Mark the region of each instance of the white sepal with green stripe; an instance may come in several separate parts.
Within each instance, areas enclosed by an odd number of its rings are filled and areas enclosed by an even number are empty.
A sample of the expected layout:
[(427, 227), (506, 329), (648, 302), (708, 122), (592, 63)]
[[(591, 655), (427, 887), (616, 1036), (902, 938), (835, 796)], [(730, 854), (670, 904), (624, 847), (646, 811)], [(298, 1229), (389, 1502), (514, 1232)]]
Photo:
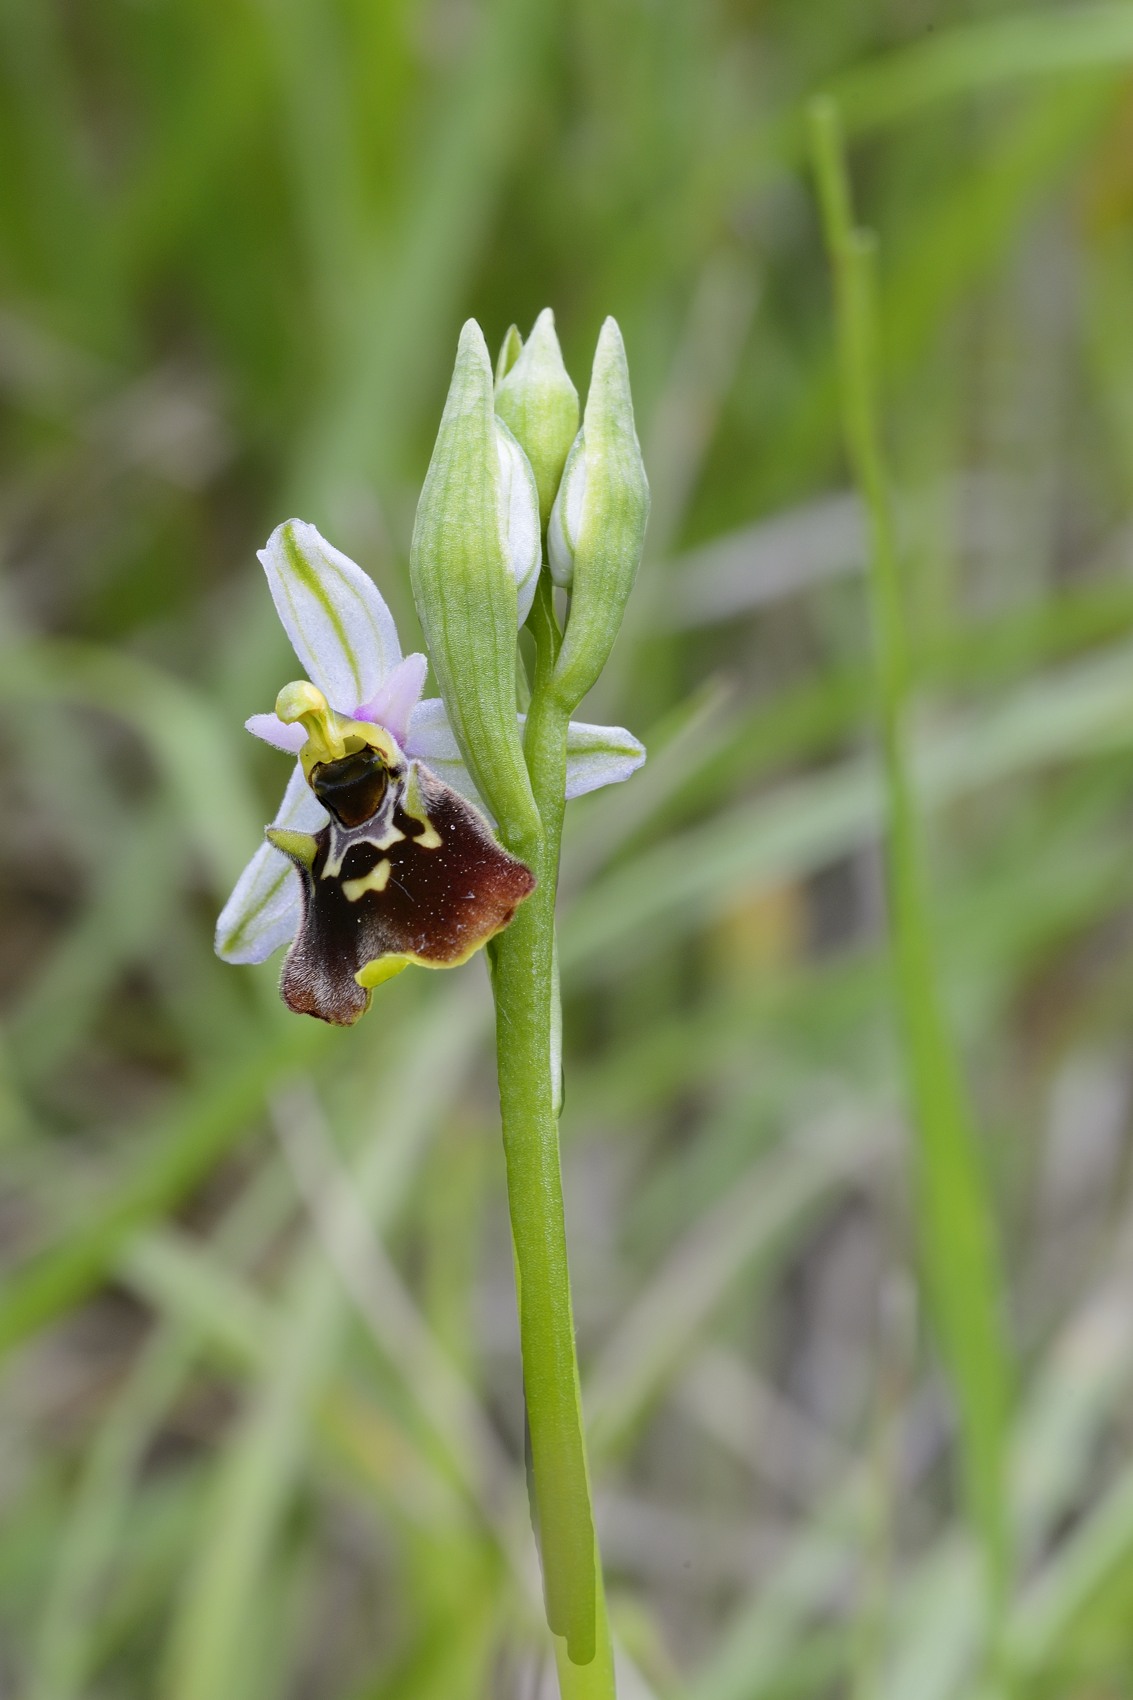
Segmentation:
[(333, 705), (351, 707), (369, 700), (402, 657), (394, 618), (372, 579), (348, 557), (324, 539), (314, 525), (293, 518), (278, 526), (259, 555), (281, 621), (307, 676)]
[[(260, 963), (293, 938), (300, 919), (300, 890), (290, 862), (266, 841), (257, 849), (238, 880), (218, 920), (215, 938), (216, 953), (230, 963)], [(306, 782), (300, 766), (296, 762), (273, 826), (315, 834), (329, 818)]]

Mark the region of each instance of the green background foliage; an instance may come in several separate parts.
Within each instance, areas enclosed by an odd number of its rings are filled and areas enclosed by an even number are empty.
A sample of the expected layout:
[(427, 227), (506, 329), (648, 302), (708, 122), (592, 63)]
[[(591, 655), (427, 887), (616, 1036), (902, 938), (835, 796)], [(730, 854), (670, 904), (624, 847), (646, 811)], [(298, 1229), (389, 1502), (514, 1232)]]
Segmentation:
[[(286, 1016), (270, 968), (226, 969), (211, 956), (212, 919), (282, 789), (281, 760), (240, 731), (294, 670), (253, 555), (277, 520), (299, 513), (373, 572), (412, 642), (407, 543), (461, 321), (475, 313), (493, 345), (549, 302), (580, 386), (605, 313), (624, 329), (654, 500), (645, 564), (612, 662), (586, 709), (645, 737), (651, 761), (629, 785), (570, 805), (561, 910), (567, 1056), (564, 1164), (588, 1430), (625, 1700), (1131, 1696), (1133, 889), (1133, 6), (829, 0), (387, 0), (10, 0), (0, 10), (0, 635), (5, 777), (0, 1018), (0, 1690), (26, 1700), (524, 1700), (550, 1691), (525, 1499), (518, 1349), (484, 969), (398, 978), (346, 1035)], [(930, 948), (892, 974), (882, 870), (886, 799), (860, 514), (841, 444), (833, 292), (807, 156), (806, 105), (818, 89), (840, 100), (858, 215), (878, 232), (879, 377), (908, 650), (907, 757), (922, 822)], [(938, 1161), (917, 1168), (927, 1122), (911, 1110), (901, 1046), (930, 998), (963, 1070), (928, 1117)], [(975, 1162), (948, 1167), (958, 1116), (970, 1116)]]

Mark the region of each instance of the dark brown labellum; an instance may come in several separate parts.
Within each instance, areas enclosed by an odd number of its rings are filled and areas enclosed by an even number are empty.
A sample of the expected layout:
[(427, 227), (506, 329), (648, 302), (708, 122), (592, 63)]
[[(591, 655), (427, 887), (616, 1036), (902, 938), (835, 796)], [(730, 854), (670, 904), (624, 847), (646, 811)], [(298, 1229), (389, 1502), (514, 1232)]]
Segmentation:
[[(268, 834), (295, 865), (303, 887), (303, 920), (284, 965), (281, 990), (288, 1007), (335, 1024), (350, 1025), (370, 1006), (371, 986), (412, 963), (437, 968), (459, 965), (510, 922), (519, 903), (535, 888), (531, 870), (500, 847), (481, 813), (423, 766), (388, 770), (376, 752), (364, 751), (312, 770), (311, 784), (332, 818), (317, 835)], [(360, 808), (376, 797), (376, 807), (359, 819)]]

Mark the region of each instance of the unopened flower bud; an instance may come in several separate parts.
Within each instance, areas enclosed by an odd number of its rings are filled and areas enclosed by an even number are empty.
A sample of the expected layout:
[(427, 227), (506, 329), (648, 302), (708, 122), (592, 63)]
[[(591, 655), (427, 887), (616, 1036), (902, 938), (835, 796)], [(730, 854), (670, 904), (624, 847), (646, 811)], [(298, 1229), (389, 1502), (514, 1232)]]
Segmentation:
[(477, 788), (510, 842), (521, 842), (538, 830), (538, 820), (516, 723), (516, 633), (531, 604), (540, 565), (540, 527), (535, 479), (521, 447), (494, 413), (493, 374), (480, 326), (469, 320), (462, 329), (452, 381), (416, 516), (411, 553), (411, 575), (415, 600), (452, 729)]
[(524, 449), (534, 473), (538, 489), (541, 525), (546, 529), (569, 450), (579, 428), (579, 397), (563, 363), (551, 309), (542, 310), (527, 342), (512, 356), (511, 331), (501, 352), (502, 374), (496, 382), (496, 410)]
[(554, 582), (571, 590), (570, 617), (555, 672), (559, 688), (568, 705), (575, 706), (596, 681), (610, 654), (640, 562), (649, 504), (649, 491), (635, 430), (629, 379), (623, 342), (616, 321), (607, 317), (599, 337), (582, 425), (568, 456), (548, 526), (548, 552)]

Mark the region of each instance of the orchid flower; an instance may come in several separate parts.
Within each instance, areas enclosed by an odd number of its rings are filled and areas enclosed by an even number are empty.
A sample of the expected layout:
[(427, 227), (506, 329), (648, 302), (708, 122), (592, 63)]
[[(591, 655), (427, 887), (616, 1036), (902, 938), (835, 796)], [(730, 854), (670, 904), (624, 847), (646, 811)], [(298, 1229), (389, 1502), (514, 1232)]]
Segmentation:
[[(409, 965), (456, 966), (504, 926), (535, 882), (527, 867), (498, 846), (439, 698), (422, 699), (429, 662), (421, 652), (403, 656), (392, 614), (371, 578), (308, 524), (294, 519), (276, 528), (260, 556), (277, 610), (307, 679), (280, 692), (275, 713), (254, 714), (245, 724), (255, 736), (297, 759), (274, 822), (237, 882), (217, 924), (216, 950), (229, 963), (259, 963), (290, 941), (282, 992), (290, 1007), (338, 1023), (354, 1022), (369, 1004), (370, 988)], [(626, 779), (645, 760), (642, 744), (624, 729), (572, 723), (568, 735), (567, 797)]]

